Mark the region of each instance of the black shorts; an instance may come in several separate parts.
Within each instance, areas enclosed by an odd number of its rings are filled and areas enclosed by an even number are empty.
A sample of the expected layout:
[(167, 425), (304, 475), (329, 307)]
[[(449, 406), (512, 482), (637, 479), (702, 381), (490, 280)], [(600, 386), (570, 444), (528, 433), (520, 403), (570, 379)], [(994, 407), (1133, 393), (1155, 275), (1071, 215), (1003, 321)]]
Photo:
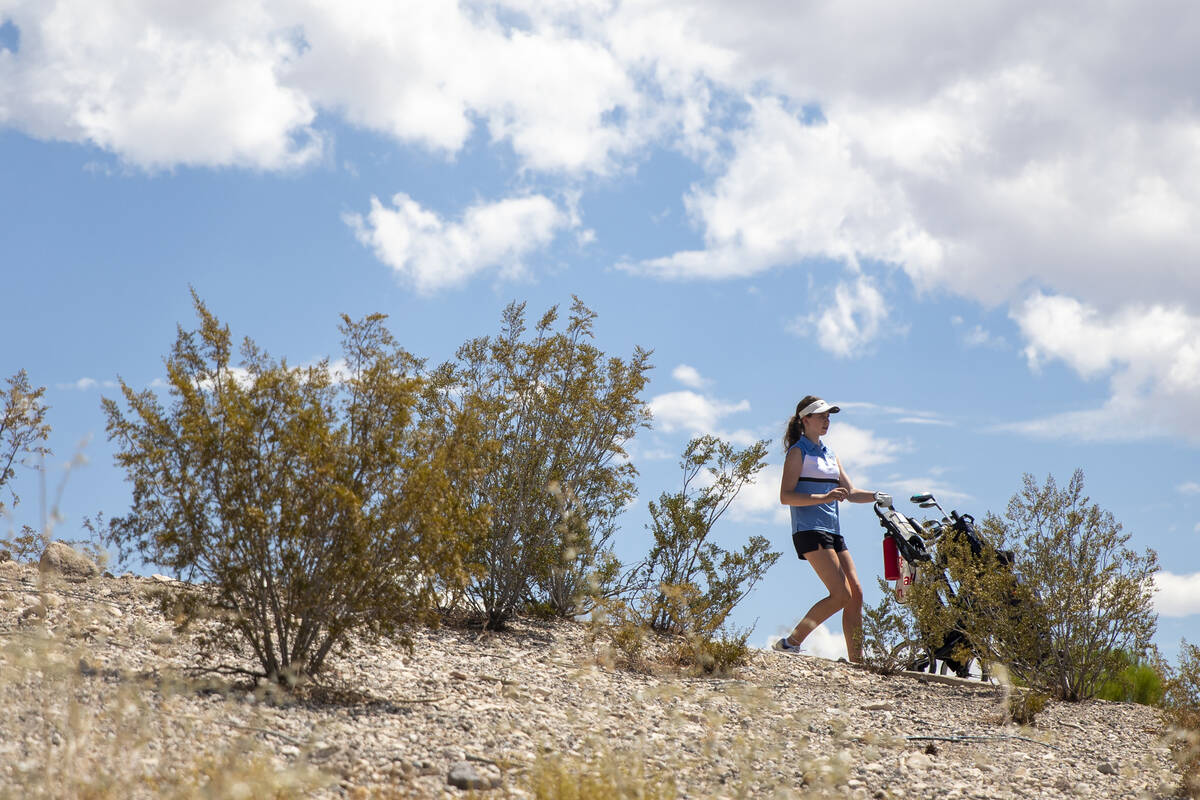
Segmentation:
[(807, 560), (805, 553), (820, 549), (832, 549), (836, 554), (847, 550), (843, 535), (824, 531), (808, 530), (793, 532), (793, 543), (798, 557), (803, 560)]

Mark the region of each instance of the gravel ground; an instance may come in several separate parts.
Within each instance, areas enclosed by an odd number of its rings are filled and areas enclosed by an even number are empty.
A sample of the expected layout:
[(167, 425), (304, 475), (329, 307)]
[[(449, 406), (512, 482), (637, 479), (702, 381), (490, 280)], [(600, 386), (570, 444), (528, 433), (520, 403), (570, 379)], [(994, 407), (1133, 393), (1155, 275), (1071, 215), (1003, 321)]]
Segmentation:
[[(163, 581), (133, 576), (44, 581), (33, 566), (0, 563), (0, 700), (7, 712), (0, 720), (0, 797), (69, 797), (102, 788), (96, 797), (181, 796), (257, 797), (266, 786), (281, 796), (348, 797), (461, 797), (474, 785), (479, 797), (529, 797), (531, 780), (556, 769), (570, 773), (584, 766), (616, 783), (662, 789), (660, 796), (692, 797), (1013, 798), (1125, 798), (1170, 796), (1179, 780), (1166, 749), (1160, 715), (1148, 707), (1112, 702), (1051, 703), (1028, 728), (1006, 724), (1000, 687), (953, 679), (929, 680), (906, 674), (883, 677), (843, 662), (756, 650), (750, 664), (729, 677), (697, 679), (665, 666), (642, 673), (612, 667), (612, 658), (579, 623), (519, 621), (502, 634), (450, 627), (415, 631), (412, 650), (358, 641), (332, 659), (324, 687), (299, 699), (216, 676), (196, 681), (196, 629), (178, 633), (158, 608)], [(664, 643), (650, 642), (652, 657)]]

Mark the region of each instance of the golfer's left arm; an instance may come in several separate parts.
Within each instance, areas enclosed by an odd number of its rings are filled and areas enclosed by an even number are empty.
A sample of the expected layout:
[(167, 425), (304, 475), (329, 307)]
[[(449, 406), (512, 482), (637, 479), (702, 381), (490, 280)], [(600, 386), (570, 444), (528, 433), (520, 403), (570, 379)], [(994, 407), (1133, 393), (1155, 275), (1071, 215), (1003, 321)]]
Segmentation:
[(863, 490), (855, 488), (842, 466), (839, 458), (838, 462), (840, 477), (839, 484), (847, 490), (848, 494), (846, 500), (853, 503), (870, 503), (875, 501), (875, 491)]

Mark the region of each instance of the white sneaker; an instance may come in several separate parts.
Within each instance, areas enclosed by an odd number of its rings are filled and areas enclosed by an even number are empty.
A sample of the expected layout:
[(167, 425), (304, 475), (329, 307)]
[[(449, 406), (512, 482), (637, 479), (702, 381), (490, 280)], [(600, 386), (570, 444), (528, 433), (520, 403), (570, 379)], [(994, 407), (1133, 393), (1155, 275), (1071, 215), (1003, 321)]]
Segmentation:
[(793, 655), (800, 655), (802, 651), (801, 646), (791, 645), (786, 636), (779, 638), (773, 642), (771, 646), (773, 650)]

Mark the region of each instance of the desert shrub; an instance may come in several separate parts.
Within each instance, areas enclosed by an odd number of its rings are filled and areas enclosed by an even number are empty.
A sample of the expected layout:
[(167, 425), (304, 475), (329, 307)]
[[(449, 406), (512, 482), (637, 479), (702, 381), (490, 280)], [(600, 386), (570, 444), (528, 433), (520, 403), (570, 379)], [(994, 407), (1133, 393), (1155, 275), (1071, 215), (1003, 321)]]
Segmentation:
[[(1105, 678), (1121, 672), (1123, 652), (1146, 653), (1157, 622), (1152, 603), (1157, 559), (1152, 549), (1137, 554), (1126, 545), (1130, 537), (1113, 517), (1083, 494), (1083, 472), (1077, 470), (1062, 490), (1051, 476), (1040, 486), (1026, 474), (1022, 491), (1011, 498), (1004, 519), (990, 513), (981, 527), (983, 548), (977, 553), (962, 533), (948, 533), (937, 543), (938, 564), (924, 572), (907, 603), (926, 642), (936, 644), (949, 631), (958, 631), (966, 636), (961, 657), (968, 658), (967, 641), (985, 661), (1003, 664), (1017, 683), (1066, 701), (1094, 698)], [(997, 550), (1009, 546), (1016, 552), (1011, 568), (1005, 565)]]
[(589, 644), (594, 646), (598, 641), (603, 645), (602, 658), (607, 665), (642, 673), (650, 673), (652, 669), (651, 661), (647, 654), (647, 637), (651, 633), (638, 616), (632, 612), (627, 600), (620, 598), (604, 598), (599, 601), (591, 611), (587, 627)]
[(749, 663), (750, 649), (747, 644), (751, 630), (731, 630), (724, 627), (712, 633), (695, 633), (677, 638), (676, 643), (672, 651), (675, 661), (699, 675), (723, 676)]
[(1009, 693), (1006, 705), (1006, 712), (1010, 720), (1019, 725), (1031, 726), (1035, 724), (1037, 715), (1046, 708), (1049, 698), (1041, 692), (1026, 690), (1020, 690)]
[[(45, 419), (48, 408), (43, 401), (45, 387), (34, 388), (25, 370), (20, 370), (7, 379), (7, 388), (0, 393), (0, 516), (6, 511), (6, 495), (12, 508), (18, 505), (21, 499), (13, 488), (12, 480), (16, 475), (16, 466), (22, 465), (27, 457), (42, 458), (51, 451), (42, 444), (48, 439), (50, 428)], [(27, 560), (40, 554), (39, 532), (25, 525), (21, 532), (6, 539), (0, 539), (0, 547), (6, 548), (18, 560)]]
[(155, 394), (120, 384), (127, 411), (111, 398), (103, 401), (117, 462), (134, 488), (130, 513), (110, 520), (107, 537), (122, 553), (136, 552), (144, 562), (162, 565), (184, 579), (204, 581), (218, 606), (225, 608), (218, 641), (232, 649), (248, 645), (264, 676), (277, 680), (319, 671), (329, 651), (350, 633), (392, 634), (430, 614), (439, 581), (457, 577), (464, 554), (462, 531), (487, 524), (483, 513), (462, 504), (456, 489), (473, 479), (476, 436), (468, 409), (439, 408), (420, 371), (421, 363), (397, 345), (379, 315), (342, 323), (344, 362), (335, 370), (327, 361), (301, 368), (271, 358), (247, 338), (235, 367), (230, 333), (193, 293), (199, 328), (179, 333), (166, 363), (170, 404), (164, 408)]
[(1179, 767), (1182, 779), (1181, 792), (1190, 798), (1200, 798), (1200, 646), (1181, 641), (1179, 663), (1177, 669), (1169, 669), (1164, 688), (1163, 705), (1168, 723), (1173, 730), (1172, 753)]
[[(1039, 602), (1026, 606), (1039, 625), (1026, 618), (1023, 630), (1044, 630), (1049, 637), (1038, 650), (1042, 663), (1020, 677), (1060, 699), (1079, 700), (1093, 697), (1103, 677), (1119, 670), (1123, 651), (1145, 653), (1156, 627), (1153, 597), (1157, 558), (1151, 549), (1138, 554), (1127, 546), (1130, 536), (1113, 517), (1084, 495), (1084, 473), (1077, 469), (1067, 486), (1061, 490), (1050, 476), (1040, 488), (1029, 474), (1025, 476), (1023, 490), (1011, 499), (1004, 520), (990, 514), (983, 528), (994, 535), (1017, 534), (1016, 573), (1022, 585), (1032, 591)], [(1028, 645), (1017, 639), (1000, 654), (1005, 664), (1019, 664)]]
[(533, 764), (528, 777), (528, 785), (531, 796), (537, 800), (665, 800), (678, 796), (672, 776), (661, 768), (657, 773), (647, 767), (648, 759), (615, 752), (601, 751), (586, 757), (577, 757), (558, 754), (544, 754)]
[(890, 674), (910, 668), (921, 656), (921, 637), (916, 627), (914, 617), (896, 599), (889, 585), (882, 580), (878, 580), (882, 598), (879, 604), (863, 606), (862, 643), (863, 663), (871, 669), (882, 674)]
[(1120, 651), (1117, 663), (1119, 667), (1118, 671), (1106, 674), (1099, 685), (1095, 696), (1100, 699), (1136, 703), (1155, 706), (1162, 704), (1164, 690), (1164, 679), (1163, 667), (1156, 657), (1142, 656), (1126, 651)]
[(470, 530), (471, 560), (480, 570), (465, 588), (465, 595), (493, 629), (500, 627), (529, 599), (545, 601), (562, 617), (586, 613), (598, 597), (611, 595), (620, 571), (610, 545), (617, 515), (634, 495), (636, 470), (622, 448), (650, 418), (640, 394), (648, 379), (649, 353), (637, 347), (629, 361), (606, 356), (592, 343), (595, 314), (576, 297), (564, 330), (556, 330), (557, 308), (550, 309), (527, 336), (524, 303), (506, 307), (499, 335), (470, 340), (457, 351), (456, 360), (435, 371), (445, 399), (456, 407), (475, 406), (482, 426), (477, 438), (494, 445), (478, 478), (463, 487), (471, 509), (490, 509), (490, 523)]
[[(0, 785), (0, 796), (34, 799), (87, 798), (91, 800), (175, 800), (236, 797), (281, 798), (310, 796), (335, 780), (300, 758), (292, 764), (280, 762), (252, 728), (265, 726), (252, 717), (248, 726), (229, 725), (230, 714), (245, 714), (246, 708), (212, 707), (210, 720), (175, 712), (177, 698), (185, 698), (198, 687), (166, 681), (156, 686), (134, 680), (106, 681), (90, 675), (87, 651), (71, 644), (68, 636), (42, 629), (6, 638), (0, 653), (0, 678), (7, 687), (24, 687), (16, 697), (37, 699), (5, 707), (11, 719), (25, 725), (24, 736), (10, 743), (8, 771)], [(214, 724), (227, 735), (212, 736)]]
[(635, 569), (642, 589), (635, 607), (647, 625), (659, 631), (712, 637), (722, 626), (734, 607), (748, 594), (779, 557), (765, 537), (752, 536), (739, 552), (727, 551), (710, 539), (713, 528), (740, 492), (765, 465), (767, 442), (758, 442), (742, 450), (708, 434), (689, 441), (680, 463), (683, 478), (681, 490), (661, 494), (657, 502), (649, 502), (653, 546), (645, 561)]

